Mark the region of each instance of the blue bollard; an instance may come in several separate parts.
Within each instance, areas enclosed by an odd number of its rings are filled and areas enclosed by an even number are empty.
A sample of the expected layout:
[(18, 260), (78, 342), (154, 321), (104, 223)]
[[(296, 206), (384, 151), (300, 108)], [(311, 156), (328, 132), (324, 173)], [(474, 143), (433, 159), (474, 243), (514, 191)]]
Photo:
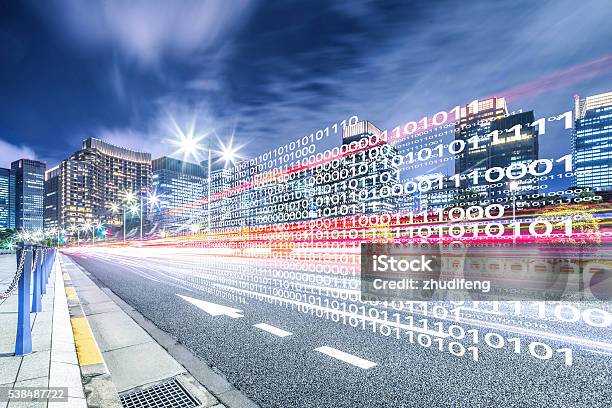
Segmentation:
[(51, 249), (50, 251), (49, 264), (50, 262), (49, 269), (49, 276), (51, 277), (53, 271), (53, 267), (54, 265), (56, 252), (55, 249)]
[(42, 277), (43, 273), (41, 265), (41, 249), (33, 247), (33, 251), (38, 251), (38, 259), (36, 259), (36, 265), (34, 265), (34, 280), (31, 311), (33, 313), (42, 311), (42, 284), (43, 282)]
[(44, 248), (40, 248), (40, 268), (41, 274), (42, 284), (40, 287), (40, 292), (44, 295), (48, 294), (47, 293), (47, 265), (46, 260), (47, 256), (46, 252)]
[(42, 280), (41, 293), (45, 295), (47, 291), (46, 288), (48, 282), (47, 263), (47, 250), (45, 249), (41, 249), (41, 269), (42, 273), (41, 274)]
[(18, 311), (17, 328), (15, 348), (15, 356), (21, 356), (32, 353), (32, 343), (30, 319), (30, 286), (31, 282), (32, 254), (31, 247), (23, 246), (17, 251), (17, 258), (18, 266), (21, 254), (25, 250), (24, 256), (23, 271), (18, 281)]

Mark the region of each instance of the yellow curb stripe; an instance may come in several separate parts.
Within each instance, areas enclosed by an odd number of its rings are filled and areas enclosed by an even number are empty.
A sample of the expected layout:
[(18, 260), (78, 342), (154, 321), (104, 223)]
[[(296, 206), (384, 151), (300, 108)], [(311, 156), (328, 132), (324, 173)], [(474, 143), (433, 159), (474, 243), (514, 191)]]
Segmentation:
[(64, 281), (70, 281), (71, 279), (68, 273), (63, 273), (63, 277)]
[(81, 366), (87, 365), (100, 364), (104, 363), (104, 361), (94, 338), (87, 320), (85, 317), (79, 317), (77, 318), (72, 318), (71, 323), (76, 347), (78, 359)]
[(78, 301), (78, 297), (74, 288), (74, 287), (67, 286), (65, 289), (67, 299), (71, 301)]

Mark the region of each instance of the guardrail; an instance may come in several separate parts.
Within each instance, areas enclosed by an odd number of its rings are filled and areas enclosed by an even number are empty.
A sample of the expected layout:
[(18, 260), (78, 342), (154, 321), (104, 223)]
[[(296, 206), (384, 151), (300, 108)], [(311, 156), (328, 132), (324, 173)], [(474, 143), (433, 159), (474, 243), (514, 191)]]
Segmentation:
[(15, 276), (7, 289), (0, 295), (0, 299), (9, 298), (17, 288), (18, 302), (18, 314), (15, 352), (15, 356), (22, 356), (32, 352), (32, 340), (30, 318), (30, 313), (42, 312), (42, 295), (46, 294), (46, 288), (56, 255), (56, 249), (37, 244), (22, 243), (16, 248), (17, 268)]

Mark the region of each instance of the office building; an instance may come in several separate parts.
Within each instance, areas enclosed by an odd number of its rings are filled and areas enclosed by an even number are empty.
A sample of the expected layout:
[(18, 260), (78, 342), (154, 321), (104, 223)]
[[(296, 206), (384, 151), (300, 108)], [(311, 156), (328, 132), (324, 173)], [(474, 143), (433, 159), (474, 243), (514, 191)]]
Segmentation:
[(47, 165), (43, 162), (27, 159), (21, 159), (11, 163), (11, 181), (10, 179), (11, 198), (10, 202), (11, 206), (10, 212), (14, 213), (15, 221), (15, 229), (26, 231), (38, 231), (43, 229), (43, 207), (44, 185), (44, 176)]
[[(462, 153), (455, 159), (455, 174), (464, 174), (474, 170), (479, 171), (485, 171), (489, 162), (489, 152), (488, 147), (490, 140), (488, 135), (491, 131), (490, 124), (494, 120), (502, 118), (508, 115), (508, 111), (505, 99), (494, 97), (484, 100), (479, 100), (477, 110), (470, 104), (461, 109), (461, 118), (455, 129), (455, 140), (462, 140), (465, 144), (465, 148)], [(478, 143), (471, 142), (476, 139)]]
[(11, 228), (10, 219), (11, 219), (10, 214), (10, 169), (0, 168), (0, 230), (5, 229)]
[[(381, 140), (376, 147), (372, 146), (367, 149), (353, 153), (342, 159), (342, 165), (349, 173), (357, 175), (344, 181), (348, 183), (351, 178), (356, 180), (358, 188), (347, 190), (344, 196), (348, 200), (344, 203), (354, 210), (354, 214), (365, 214), (396, 211), (397, 207), (398, 197), (392, 195), (382, 198), (379, 193), (383, 187), (391, 188), (400, 182), (400, 174), (398, 162), (395, 158), (398, 154), (395, 147)], [(348, 145), (353, 142), (357, 142), (375, 136), (380, 136), (382, 132), (369, 121), (360, 121), (353, 125), (348, 125), (343, 128), (343, 144)], [(364, 172), (360, 171), (364, 166), (368, 169)], [(367, 198), (363, 198), (367, 191)], [(374, 153), (376, 148), (379, 153)]]
[(58, 228), (59, 226), (61, 198), (59, 186), (60, 172), (60, 165), (58, 165), (45, 172), (44, 194), (43, 205), (44, 205), (43, 216), (43, 223), (45, 230), (53, 228)]
[(572, 141), (572, 151), (575, 177), (574, 182), (575, 187), (590, 188), (595, 191), (612, 191), (612, 91), (587, 97), (582, 99), (575, 95), (575, 124)]
[(422, 185), (436, 186), (437, 187), (422, 191), (417, 188), (414, 193), (405, 195), (400, 207), (403, 210), (419, 211), (448, 208), (455, 203), (460, 192), (460, 189), (456, 187), (455, 182), (447, 176), (439, 172), (435, 173), (427, 174), (417, 177), (411, 181), (417, 184), (417, 186)]
[[(209, 201), (202, 208), (207, 212), (204, 220), (204, 225), (209, 225), (209, 228), (213, 230), (234, 226), (237, 215), (236, 212), (237, 207), (232, 206), (239, 196), (234, 194), (221, 195), (221, 193), (228, 191), (232, 186), (232, 180), (233, 168), (212, 168), (210, 179), (210, 189), (208, 188), (209, 178), (204, 179), (202, 194), (204, 198), (210, 196)], [(208, 211), (211, 211), (209, 216)]]
[(166, 234), (172, 234), (185, 230), (189, 230), (190, 226), (201, 223), (205, 216), (205, 205), (190, 205), (203, 198), (203, 188), (205, 187), (206, 171), (202, 166), (168, 157), (161, 157), (152, 161), (152, 189), (158, 198), (158, 204), (150, 209), (150, 217), (151, 221), (158, 231), (162, 231)]
[[(215, 152), (211, 157), (210, 166), (210, 178), (206, 176), (203, 183), (202, 192), (202, 197), (206, 197), (211, 196), (210, 200), (203, 204), (203, 210), (205, 214), (202, 224), (204, 230), (209, 228), (212, 230), (234, 226), (238, 223), (239, 214), (235, 205), (240, 197), (236, 195), (228, 194), (227, 196), (219, 194), (236, 186), (235, 167), (231, 166), (223, 160), (222, 156)], [(200, 163), (207, 176), (209, 167), (208, 159)]]
[[(516, 170), (512, 170), (513, 175), (519, 171), (520, 164), (527, 166), (538, 157), (538, 131), (533, 125), (534, 119), (533, 111), (518, 113), (509, 115), (504, 98), (493, 97), (483, 101), (478, 101), (478, 111), (471, 112), (468, 104), (462, 111), (462, 117), (455, 129), (455, 141), (461, 140), (465, 147), (463, 151), (455, 160), (455, 173), (460, 176), (460, 187), (472, 196), (477, 195), (483, 201), (491, 201), (502, 202), (512, 196), (526, 195), (537, 192), (537, 183), (531, 177), (523, 177), (513, 180), (503, 176), (496, 182), (487, 181), (485, 174), (488, 169), (497, 167), (504, 170), (511, 165), (516, 165)], [(499, 178), (496, 173), (492, 178)]]
[[(89, 138), (83, 142), (82, 149), (76, 152), (67, 159), (61, 162), (57, 170), (57, 183), (51, 180), (46, 193), (51, 195), (54, 184), (60, 201), (57, 205), (57, 225), (63, 228), (90, 223), (99, 223), (109, 226), (121, 227), (123, 220), (123, 212), (127, 212), (126, 194), (131, 193), (137, 202), (151, 190), (151, 155), (110, 144), (94, 138)], [(52, 222), (49, 218), (48, 223)]]

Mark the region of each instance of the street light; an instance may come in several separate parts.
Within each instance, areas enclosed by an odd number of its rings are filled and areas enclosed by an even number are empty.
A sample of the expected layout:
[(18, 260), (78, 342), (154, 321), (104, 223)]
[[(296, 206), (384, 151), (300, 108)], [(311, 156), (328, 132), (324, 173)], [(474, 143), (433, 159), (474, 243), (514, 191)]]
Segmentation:
[[(176, 137), (170, 142), (178, 146), (177, 153), (183, 153), (183, 160), (193, 157), (199, 163), (200, 153), (203, 149), (198, 143), (207, 137), (207, 154), (208, 158), (207, 165), (207, 194), (208, 198), (207, 205), (207, 229), (211, 230), (211, 210), (210, 205), (211, 187), (212, 157), (211, 134), (201, 134), (197, 135), (195, 129), (196, 118), (193, 116), (185, 131), (179, 126), (174, 118), (170, 116), (171, 124), (171, 130)], [(220, 150), (215, 152), (220, 154), (220, 158), (224, 163), (224, 167), (233, 162), (239, 157), (238, 152), (242, 146), (234, 146), (233, 134), (226, 145), (218, 139)]]
[(124, 244), (126, 241), (126, 213), (127, 207), (126, 209), (126, 204), (132, 204), (135, 199), (135, 196), (133, 192), (125, 191), (123, 194), (123, 199), (124, 205), (122, 206), (123, 212), (123, 238)]
[[(104, 225), (100, 222), (98, 222), (93, 225), (94, 231), (94, 237), (95, 237), (96, 232), (99, 231), (104, 228)], [(93, 238), (92, 239), (92, 243), (95, 243), (95, 238)]]
[(147, 197), (145, 198), (141, 193), (140, 198), (140, 241), (144, 240), (143, 239), (143, 217), (144, 213), (143, 206), (143, 202), (146, 200), (150, 210), (153, 206), (157, 206), (159, 202), (159, 199), (155, 192), (151, 193), (147, 193)]
[[(89, 222), (87, 222), (82, 225), (82, 230), (83, 232), (88, 233), (92, 226)], [(85, 238), (86, 240), (86, 235)]]
[[(155, 206), (159, 203), (159, 197), (154, 193), (147, 193), (147, 197), (144, 197), (142, 193), (140, 195), (140, 203), (139, 205), (135, 203), (136, 199), (135, 193), (127, 191), (123, 193), (123, 199), (124, 203), (121, 208), (123, 209), (123, 241), (126, 242), (126, 216), (128, 209), (131, 215), (140, 214), (140, 239), (142, 242), (143, 236), (143, 226), (144, 202), (146, 201), (150, 207)], [(119, 206), (114, 203), (111, 206), (111, 210), (115, 213), (119, 211)]]
[(79, 229), (77, 225), (73, 224), (69, 226), (69, 230), (73, 235), (76, 231), (77, 235), (77, 245), (80, 245), (80, 242)]

